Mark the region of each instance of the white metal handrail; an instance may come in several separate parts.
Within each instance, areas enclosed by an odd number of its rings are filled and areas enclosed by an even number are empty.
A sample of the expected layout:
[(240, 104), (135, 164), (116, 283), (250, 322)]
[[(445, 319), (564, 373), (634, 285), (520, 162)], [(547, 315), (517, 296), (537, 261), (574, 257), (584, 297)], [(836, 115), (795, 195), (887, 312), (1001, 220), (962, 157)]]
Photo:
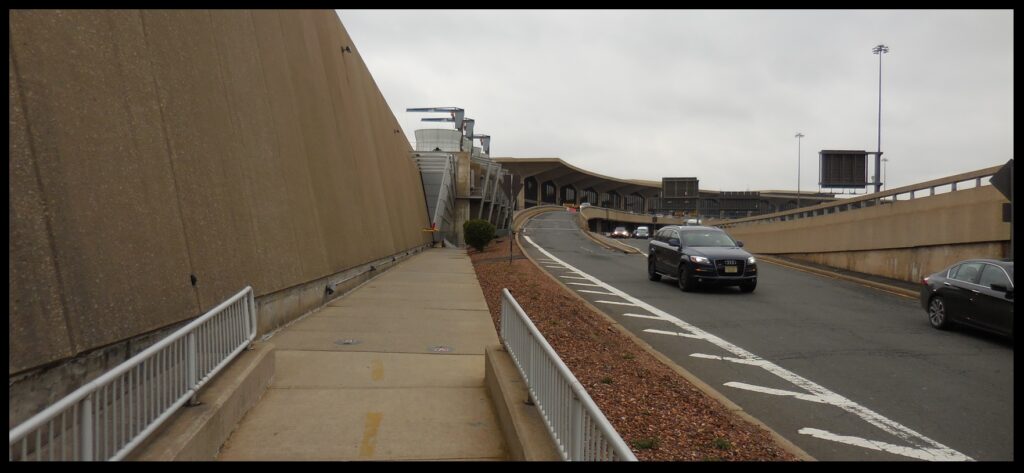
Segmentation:
[(235, 295), (170, 335), (78, 389), (9, 431), (9, 461), (121, 460), (152, 433), (180, 407), (190, 400), (195, 401), (197, 391), (255, 339), (257, 327), (254, 295), (251, 287), (247, 287)]
[(583, 387), (548, 343), (507, 289), (502, 289), (501, 336), (505, 346), (527, 384), (528, 389), (563, 459), (569, 461), (637, 461), (635, 456), (611, 425)]

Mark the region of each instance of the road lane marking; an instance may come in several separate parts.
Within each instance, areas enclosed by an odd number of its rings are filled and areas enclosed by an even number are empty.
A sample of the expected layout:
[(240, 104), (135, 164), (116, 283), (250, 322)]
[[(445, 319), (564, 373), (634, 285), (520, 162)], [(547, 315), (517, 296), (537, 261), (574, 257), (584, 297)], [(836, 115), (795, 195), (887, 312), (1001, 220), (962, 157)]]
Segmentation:
[(598, 300), (594, 302), (600, 303), (629, 306), (634, 306), (637, 304), (631, 303), (627, 303), (611, 301), (599, 300)]
[(670, 331), (666, 331), (654, 329), (646, 329), (642, 331), (650, 333), (666, 335), (697, 339), (703, 339), (703, 337), (694, 334), (677, 332)]
[(595, 284), (581, 283), (569, 282), (565, 284), (584, 286), (597, 287), (601, 287)]
[(872, 425), (913, 445), (917, 454), (926, 455), (947, 460), (974, 460), (968, 456), (947, 447), (907, 427), (902, 425), (804, 378), (699, 328), (683, 321), (596, 278), (579, 270), (556, 257), (537, 244), (528, 236), (524, 236), (525, 241), (534, 247), (545, 256), (585, 275), (593, 282), (633, 304), (616, 303), (608, 301), (603, 302), (621, 305), (633, 305), (642, 308), (691, 333), (702, 336), (706, 340), (741, 359), (763, 362), (760, 367), (773, 374), (846, 411), (857, 416)]
[(383, 369), (383, 364), (382, 360), (378, 359), (373, 359), (371, 365), (371, 376), (372, 380), (377, 381), (382, 380), (384, 372)]
[(739, 364), (749, 365), (756, 366), (760, 366), (763, 364), (762, 362), (738, 358), (732, 357), (724, 357), (699, 353), (694, 353), (690, 355), (691, 357), (723, 361), (727, 361)]
[[(650, 319), (662, 321), (664, 319), (658, 316), (652, 316), (648, 315), (636, 314), (627, 313), (622, 315), (625, 315), (623, 316), (638, 318)], [(574, 284), (576, 283), (571, 283)]]
[(964, 460), (964, 458), (958, 457), (949, 457), (948, 452), (942, 449), (918, 449), (901, 446), (879, 441), (874, 441), (852, 436), (844, 436), (831, 433), (823, 430), (811, 428), (802, 428), (798, 432), (802, 434), (809, 435), (821, 439), (828, 440), (874, 450), (930, 461), (949, 461)]
[(738, 382), (727, 382), (723, 384), (727, 386), (766, 394), (770, 394), (780, 396), (791, 396), (797, 399), (818, 403), (828, 404), (826, 400), (809, 394), (759, 386)]
[(593, 294), (606, 295), (614, 295), (616, 294), (605, 292), (597, 291), (581, 289), (577, 289), (578, 292), (593, 293)]
[(559, 277), (567, 279), (572, 279), (589, 280), (588, 278), (582, 277), (566, 276), (562, 275), (564, 276), (559, 276)]
[(377, 437), (383, 414), (379, 412), (371, 412), (366, 414), (364, 426), (364, 432), (360, 446), (359, 458), (373, 458), (377, 442)]

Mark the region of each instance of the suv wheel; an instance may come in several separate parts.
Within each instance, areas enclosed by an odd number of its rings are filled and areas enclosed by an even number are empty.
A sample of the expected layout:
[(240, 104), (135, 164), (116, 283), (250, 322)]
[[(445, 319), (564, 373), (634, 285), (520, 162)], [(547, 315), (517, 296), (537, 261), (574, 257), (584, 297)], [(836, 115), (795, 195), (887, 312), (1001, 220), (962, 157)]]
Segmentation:
[(739, 287), (741, 292), (748, 293), (752, 292), (755, 290), (757, 282), (755, 278), (755, 280), (748, 281), (740, 283)]
[(654, 281), (661, 281), (661, 275), (656, 272), (655, 261), (653, 257), (648, 258), (648, 274), (649, 280)]
[(690, 292), (694, 290), (696, 283), (692, 279), (689, 268), (684, 264), (680, 266), (678, 274), (678, 285), (680, 289), (685, 292)]
[(947, 314), (943, 298), (939, 296), (935, 296), (929, 301), (928, 310), (928, 316), (930, 324), (937, 329), (946, 329), (949, 325)]

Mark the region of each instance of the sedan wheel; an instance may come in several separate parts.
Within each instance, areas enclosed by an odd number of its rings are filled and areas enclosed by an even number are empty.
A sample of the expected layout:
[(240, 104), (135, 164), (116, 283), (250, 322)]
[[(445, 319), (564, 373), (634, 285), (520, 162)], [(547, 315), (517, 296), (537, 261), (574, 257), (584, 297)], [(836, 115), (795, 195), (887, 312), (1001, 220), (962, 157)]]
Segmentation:
[(938, 329), (945, 329), (949, 325), (945, 306), (942, 297), (936, 296), (931, 299), (928, 308), (928, 318), (932, 326)]
[(648, 272), (649, 280), (654, 281), (661, 281), (661, 275), (656, 272), (655, 265), (655, 261), (653, 257), (648, 259)]

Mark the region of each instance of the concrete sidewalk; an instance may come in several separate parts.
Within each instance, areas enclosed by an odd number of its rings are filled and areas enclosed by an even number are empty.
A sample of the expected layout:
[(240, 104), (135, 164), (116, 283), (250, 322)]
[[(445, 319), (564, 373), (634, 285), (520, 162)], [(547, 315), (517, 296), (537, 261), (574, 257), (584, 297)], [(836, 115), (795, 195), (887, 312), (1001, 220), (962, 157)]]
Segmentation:
[(258, 404), (248, 412), (222, 448), (218, 460), (506, 460), (508, 455), (498, 420), (484, 384), (484, 347), (499, 343), (483, 294), (466, 250), (431, 249), (413, 257), (274, 335), (270, 340), (276, 347), (276, 377)]

